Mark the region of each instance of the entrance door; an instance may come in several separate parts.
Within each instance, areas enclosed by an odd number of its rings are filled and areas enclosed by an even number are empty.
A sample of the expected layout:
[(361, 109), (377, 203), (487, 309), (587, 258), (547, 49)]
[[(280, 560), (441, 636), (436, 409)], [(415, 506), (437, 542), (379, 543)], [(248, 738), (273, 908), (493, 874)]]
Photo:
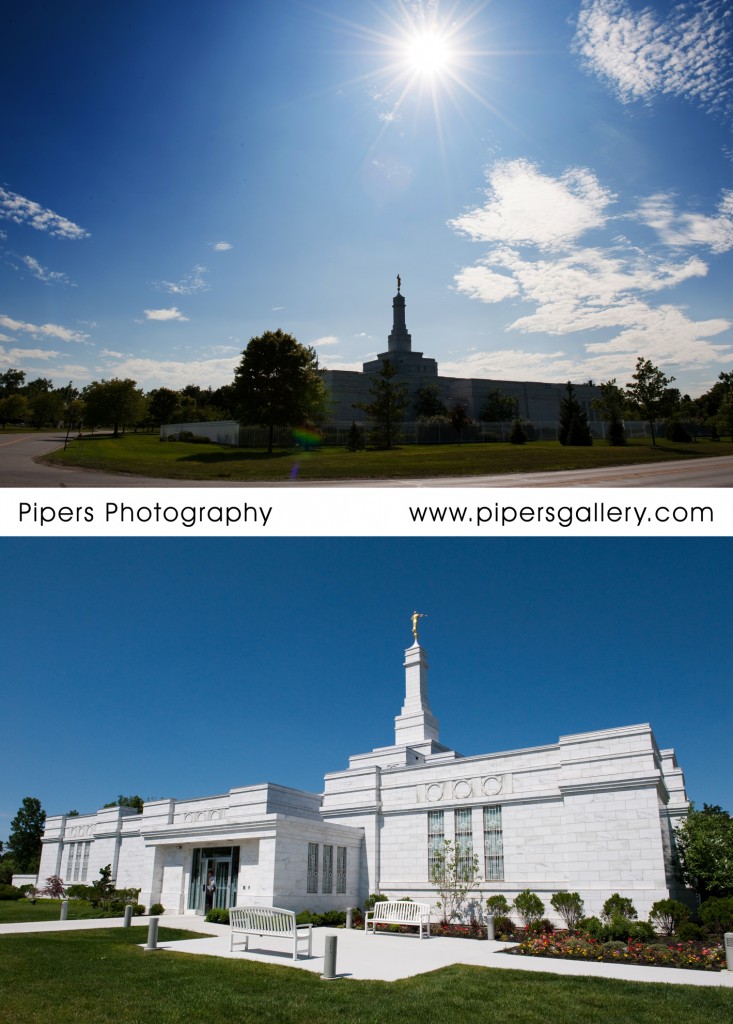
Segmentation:
[[(237, 880), (238, 858), (238, 847), (232, 848), (213, 848), (194, 850), (189, 898), (189, 908), (194, 910), (199, 914), (204, 915), (210, 907), (227, 908), (234, 904)], [(215, 889), (210, 904), (207, 898), (207, 885), (211, 872), (215, 885)]]

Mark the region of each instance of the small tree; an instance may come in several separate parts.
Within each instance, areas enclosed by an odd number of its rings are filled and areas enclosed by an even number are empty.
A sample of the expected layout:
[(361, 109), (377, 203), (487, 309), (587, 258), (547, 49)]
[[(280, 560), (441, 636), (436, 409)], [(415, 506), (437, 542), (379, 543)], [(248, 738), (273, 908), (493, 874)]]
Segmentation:
[(55, 875), (47, 877), (45, 887), (38, 891), (40, 895), (47, 896), (53, 898), (63, 898), (65, 894), (65, 887), (63, 881), (60, 876)]
[(368, 403), (354, 403), (355, 407), (363, 410), (372, 426), (371, 434), (372, 440), (376, 447), (388, 450), (399, 440), (400, 432), (399, 428), (409, 404), (407, 383), (395, 381), (398, 371), (389, 359), (384, 359), (380, 370), (373, 379), (368, 390), (373, 400)]
[(525, 431), (521, 420), (518, 419), (514, 421), (509, 438), (510, 443), (515, 444), (525, 444), (528, 440), (528, 436)]
[(631, 899), (615, 893), (605, 901), (601, 915), (604, 921), (610, 922), (613, 917), (620, 917), (630, 920), (636, 920), (638, 915)]
[(498, 387), (491, 389), (479, 414), (480, 420), (484, 422), (495, 423), (514, 421), (518, 416), (519, 406), (517, 398), (506, 394)]
[(560, 401), (559, 424), (559, 440), (562, 445), (575, 446), (592, 446), (592, 438), (586, 413), (576, 399), (573, 385), (568, 381), (566, 385), (566, 396)]
[(138, 813), (142, 813), (144, 808), (144, 802), (142, 797), (138, 795), (133, 795), (127, 796), (123, 795), (119, 795), (117, 800), (104, 804), (103, 807), (108, 808), (117, 806), (122, 807), (134, 808)]
[(459, 445), (462, 441), (463, 430), (472, 422), (467, 410), (464, 405), (460, 403), (456, 403), (451, 410), (450, 415), (450, 421), (453, 428), (458, 433)]
[(649, 920), (656, 930), (667, 936), (675, 934), (679, 925), (690, 918), (690, 911), (688, 907), (675, 899), (666, 899), (657, 901), (652, 905), (649, 916)]
[(699, 912), (700, 919), (708, 930), (721, 935), (727, 932), (733, 932), (733, 897), (726, 897), (722, 898), (710, 898), (701, 905)]
[(492, 915), (505, 917), (509, 915), (511, 908), (505, 896), (501, 894), (497, 894), (487, 898), (486, 903), (487, 912)]
[(100, 878), (91, 884), (92, 893), (90, 897), (90, 900), (94, 906), (100, 905), (103, 906), (112, 902), (115, 897), (115, 889), (114, 884), (111, 879), (111, 864), (109, 864), (99, 870)]
[(676, 849), (678, 872), (682, 881), (693, 889), (701, 898), (733, 896), (733, 819), (729, 813), (717, 805), (704, 804), (702, 810), (698, 810), (691, 804), (686, 817), (676, 830)]
[(352, 422), (347, 438), (346, 446), (348, 450), (355, 452), (364, 449), (364, 442), (363, 433), (354, 420)]
[(626, 444), (625, 428), (623, 422), (627, 399), (621, 388), (617, 386), (615, 377), (607, 382), (600, 384), (601, 398), (593, 400), (592, 405), (608, 423), (608, 441), (610, 445), (618, 446)]
[(657, 367), (653, 365), (651, 361), (639, 356), (636, 365), (636, 371), (632, 376), (632, 381), (626, 384), (626, 391), (629, 399), (635, 403), (650, 426), (653, 446), (656, 446), (655, 431), (654, 426), (667, 396), (665, 390), (670, 383), (674, 381), (675, 377), (668, 377)]
[(17, 871), (27, 873), (37, 871), (40, 862), (41, 848), (41, 841), (45, 826), (46, 814), (37, 798), (25, 797), (16, 815), (11, 822), (8, 847)]
[(471, 889), (475, 887), (480, 880), (478, 862), (478, 857), (475, 853), (467, 854), (462, 849), (459, 842), (454, 846), (450, 840), (443, 840), (442, 845), (433, 852), (432, 859), (431, 882), (436, 888), (439, 898), (435, 905), (443, 911), (443, 923), (448, 924), (457, 918), (461, 918)]
[(577, 892), (570, 893), (570, 892), (561, 891), (553, 895), (550, 901), (552, 906), (564, 922), (567, 929), (570, 930), (577, 928), (584, 915), (584, 906), (582, 900)]
[(415, 399), (413, 413), (416, 420), (429, 420), (439, 417), (447, 417), (448, 409), (442, 399), (439, 386), (434, 383), (428, 383), (418, 389)]
[(533, 922), (541, 919), (544, 915), (545, 907), (539, 896), (526, 889), (518, 894), (514, 900), (512, 905), (525, 928), (529, 927)]

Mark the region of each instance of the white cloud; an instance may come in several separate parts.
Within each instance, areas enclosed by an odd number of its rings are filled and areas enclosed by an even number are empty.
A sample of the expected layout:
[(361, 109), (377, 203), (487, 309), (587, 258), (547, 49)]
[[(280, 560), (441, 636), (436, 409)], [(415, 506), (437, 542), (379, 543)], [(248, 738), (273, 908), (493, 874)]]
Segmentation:
[(204, 279), (203, 275), (208, 273), (208, 269), (202, 265), (197, 265), (178, 282), (160, 281), (156, 286), (173, 294), (181, 294), (185, 295), (207, 290), (210, 287)]
[(51, 271), (44, 267), (32, 256), (21, 256), (17, 259), (38, 279), (45, 283), (74, 285), (64, 272)]
[(671, 247), (704, 246), (716, 253), (728, 252), (733, 246), (733, 190), (724, 191), (715, 216), (698, 213), (675, 213), (673, 196), (666, 193), (659, 193), (647, 198), (641, 203), (638, 214), (639, 220), (656, 231), (663, 243)]
[(45, 361), (52, 360), (58, 357), (60, 353), (53, 351), (49, 351), (38, 349), (33, 349), (13, 348), (7, 351), (0, 345), (0, 365), (17, 367), (19, 363), (22, 363), (27, 360), (36, 361)]
[(312, 342), (312, 347), (318, 348), (326, 346), (331, 346), (339, 344), (339, 338), (335, 336), (324, 336)]
[(20, 195), (0, 187), (0, 218), (6, 219), (19, 224), (27, 224), (35, 229), (47, 232), (56, 237), (71, 239), (79, 239), (90, 237), (90, 233), (66, 218), (48, 209), (43, 208), (39, 204)]
[(180, 312), (176, 306), (168, 309), (145, 309), (144, 312), (147, 319), (157, 321), (169, 321), (173, 320), (182, 321), (190, 320)]
[(234, 247), (231, 243), (224, 241), (220, 241), (215, 243), (209, 243), (213, 250), (217, 252), (221, 252), (230, 250)]
[(158, 360), (147, 358), (127, 356), (100, 369), (100, 373), (111, 373), (117, 376), (134, 378), (144, 390), (164, 386), (176, 390), (193, 383), (205, 388), (209, 386), (215, 388), (232, 382), (235, 368), (241, 357), (238, 353), (225, 358), (179, 361)]
[(679, 95), (711, 110), (725, 106), (730, 97), (731, 65), (725, 4), (714, 0), (678, 3), (672, 7), (666, 21), (649, 8), (637, 12), (624, 0), (583, 0), (573, 47), (587, 70), (609, 84), (623, 103), (650, 98), (655, 94)]
[(519, 295), (519, 285), (513, 277), (496, 273), (483, 263), (465, 268), (454, 277), (458, 290), (472, 298), (487, 303), (501, 302), (505, 299)]
[(535, 245), (541, 248), (553, 249), (571, 242), (590, 229), (603, 227), (607, 219), (606, 208), (616, 197), (603, 186), (592, 172), (583, 168), (568, 168), (560, 178), (553, 178), (541, 173), (537, 166), (524, 159), (498, 162), (487, 173), (486, 203), (448, 222), (453, 229), (473, 240)]
[(84, 342), (89, 338), (88, 334), (71, 330), (60, 325), (49, 323), (40, 325), (18, 321), (4, 314), (0, 314), (0, 325), (13, 332), (23, 331), (31, 334), (38, 338), (43, 336), (54, 337), (67, 342)]

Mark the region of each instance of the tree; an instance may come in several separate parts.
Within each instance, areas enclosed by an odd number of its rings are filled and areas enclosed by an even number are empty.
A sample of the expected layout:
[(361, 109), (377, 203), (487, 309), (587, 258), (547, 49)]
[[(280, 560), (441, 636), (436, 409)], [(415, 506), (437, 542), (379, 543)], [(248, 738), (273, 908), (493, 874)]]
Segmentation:
[(0, 398), (0, 420), (5, 430), (7, 423), (17, 423), (22, 422), (30, 418), (30, 407), (28, 401), (24, 395), (16, 392), (8, 394), (4, 397)]
[(441, 397), (441, 392), (438, 385), (434, 383), (428, 383), (419, 388), (416, 395), (413, 413), (416, 420), (431, 420), (437, 418), (445, 418), (448, 414), (448, 409)]
[(522, 923), (525, 928), (529, 927), (534, 922), (542, 918), (545, 910), (545, 906), (539, 896), (526, 889), (518, 894), (513, 901), (513, 908), (519, 916)]
[(60, 876), (56, 875), (51, 875), (46, 880), (46, 884), (39, 892), (39, 894), (48, 897), (57, 899), (65, 897), (65, 888), (64, 883)]
[(562, 445), (575, 446), (592, 446), (592, 438), (588, 422), (587, 415), (575, 397), (574, 386), (568, 381), (566, 385), (566, 397), (561, 400), (559, 418), (559, 440)]
[(313, 348), (300, 345), (294, 337), (278, 329), (250, 339), (236, 370), (233, 384), (239, 419), (246, 424), (262, 424), (268, 428), (268, 452), (272, 452), (275, 426), (291, 427), (307, 421), (318, 422), (324, 415), (326, 400), (325, 384), (318, 372), (317, 354)]
[(436, 888), (439, 899), (435, 904), (443, 913), (443, 923), (448, 924), (457, 918), (461, 918), (469, 892), (480, 880), (478, 869), (478, 856), (474, 853), (466, 853), (459, 842), (454, 845), (450, 840), (443, 840), (442, 846), (434, 850), (432, 857), (431, 882)]
[(593, 400), (592, 405), (604, 420), (609, 423), (608, 438), (609, 444), (618, 446), (626, 444), (626, 436), (623, 422), (627, 401), (626, 396), (614, 378), (604, 383), (600, 383), (601, 398)]
[(179, 393), (171, 389), (163, 387), (148, 392), (148, 412), (151, 422), (158, 426), (169, 423), (174, 422), (174, 415), (179, 402)]
[(127, 807), (136, 809), (138, 813), (142, 813), (144, 808), (144, 800), (138, 795), (127, 796), (121, 795), (116, 800), (105, 804), (102, 806), (106, 808), (118, 806), (121, 807)]
[(665, 899), (657, 901), (652, 905), (649, 916), (649, 920), (655, 928), (664, 935), (669, 936), (675, 934), (679, 925), (690, 918), (690, 911), (688, 907), (675, 899)]
[(389, 450), (399, 439), (399, 426), (403, 420), (409, 403), (407, 383), (394, 381), (399, 371), (390, 360), (385, 359), (380, 370), (375, 376), (368, 389), (373, 400), (369, 403), (354, 403), (355, 407), (363, 410), (372, 425), (371, 438), (376, 447)]
[(518, 416), (519, 403), (516, 397), (505, 394), (499, 387), (491, 389), (479, 414), (479, 419), (484, 422), (495, 423), (514, 421)]
[(629, 920), (636, 920), (638, 915), (631, 899), (615, 893), (605, 901), (601, 914), (602, 919), (609, 923), (613, 917), (620, 917)]
[(552, 906), (564, 922), (567, 929), (572, 930), (576, 929), (584, 916), (584, 906), (582, 900), (577, 892), (569, 893), (571, 892), (562, 891), (553, 895), (550, 901)]
[(651, 361), (639, 356), (636, 365), (636, 371), (632, 376), (632, 381), (626, 384), (626, 393), (629, 398), (639, 409), (646, 420), (650, 424), (653, 445), (656, 446), (654, 425), (662, 410), (665, 402), (668, 398), (666, 391), (667, 386), (674, 381), (675, 377), (668, 377), (657, 367), (653, 365)]
[(41, 851), (41, 840), (43, 835), (46, 817), (46, 812), (42, 809), (39, 799), (32, 797), (25, 797), (20, 808), (11, 823), (8, 846), (17, 870), (23, 873), (30, 873), (38, 870)]
[(464, 404), (459, 402), (452, 407), (450, 414), (450, 421), (453, 428), (458, 433), (459, 445), (462, 441), (463, 429), (472, 423), (471, 419)]
[(722, 434), (729, 434), (733, 442), (733, 393), (723, 398), (714, 421), (715, 428)]
[(142, 391), (137, 388), (137, 382), (129, 378), (125, 379), (114, 378), (110, 380), (95, 381), (85, 387), (82, 392), (85, 410), (85, 422), (91, 426), (108, 425), (113, 426), (113, 436), (118, 437), (120, 427), (124, 428), (136, 422), (139, 416), (143, 395)]
[(0, 394), (4, 397), (17, 393), (23, 388), (26, 375), (24, 371), (12, 369), (0, 373)]
[(733, 897), (733, 817), (719, 806), (704, 804), (702, 810), (698, 810), (691, 804), (687, 816), (676, 829), (676, 849), (679, 873), (682, 880), (704, 900), (710, 897)]

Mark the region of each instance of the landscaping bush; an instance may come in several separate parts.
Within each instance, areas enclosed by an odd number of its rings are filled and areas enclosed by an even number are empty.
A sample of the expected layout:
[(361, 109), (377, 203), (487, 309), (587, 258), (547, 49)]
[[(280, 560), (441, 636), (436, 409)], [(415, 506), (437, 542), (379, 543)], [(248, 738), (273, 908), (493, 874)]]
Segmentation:
[(65, 889), (63, 881), (57, 874), (47, 877), (45, 886), (39, 890), (39, 895), (54, 898), (63, 898), (65, 895)]
[(649, 919), (654, 928), (663, 935), (670, 936), (676, 933), (678, 926), (689, 919), (690, 911), (687, 906), (674, 899), (657, 900), (651, 908)]
[(544, 904), (540, 898), (528, 889), (526, 889), (518, 894), (513, 903), (513, 907), (520, 918), (525, 928), (533, 922), (542, 918), (545, 910)]
[(550, 901), (552, 906), (561, 918), (569, 930), (574, 930), (583, 918), (583, 902), (577, 892), (570, 893), (570, 892), (561, 891), (553, 895)]
[(85, 900), (92, 902), (95, 892), (90, 885), (80, 884), (72, 884), (66, 889), (66, 894), (69, 899), (81, 900)]
[(23, 894), (19, 888), (9, 884), (2, 883), (0, 886), (0, 900), (18, 900), (22, 898)]
[(372, 910), (376, 902), (388, 901), (388, 897), (382, 894), (371, 893), (364, 902), (364, 910), (367, 911)]
[(133, 903), (132, 906), (132, 910), (133, 916), (141, 916), (146, 913), (146, 909), (144, 905), (139, 903)]
[(340, 927), (346, 924), (346, 911), (332, 910), (321, 913), (316, 913), (307, 909), (296, 915), (296, 923), (300, 925), (303, 924), (310, 924), (314, 927)]
[(516, 926), (512, 919), (508, 916), (502, 915), (497, 915), (494, 920), (495, 936), (501, 941), (507, 941), (513, 938), (516, 933)]
[(605, 927), (598, 917), (592, 916), (579, 921), (578, 929), (583, 933), (594, 939), (602, 939)]
[(208, 911), (205, 917), (205, 921), (212, 923), (217, 923), (227, 925), (229, 924), (229, 910), (226, 908), (219, 908), (215, 907)]
[(627, 936), (628, 940), (643, 941), (653, 941), (656, 937), (655, 929), (651, 923), (643, 921), (632, 921), (628, 923)]
[(601, 916), (604, 921), (608, 923), (614, 915), (623, 917), (630, 920), (636, 920), (638, 915), (631, 899), (622, 896), (615, 892), (604, 904)]
[(684, 921), (679, 925), (675, 935), (676, 939), (683, 942), (690, 941), (703, 941), (705, 937), (705, 930), (699, 925), (688, 921)]
[(510, 443), (515, 444), (523, 444), (528, 441), (528, 437), (520, 420), (516, 420), (513, 424), (509, 439)]
[(160, 903), (155, 903), (150, 906), (149, 911), (149, 915), (154, 916), (159, 916), (164, 914), (165, 910), (164, 906)]
[(511, 955), (525, 955), (578, 960), (674, 967), (700, 970), (719, 971), (725, 968), (725, 955), (720, 943), (706, 946), (701, 943), (677, 943), (673, 944), (613, 941), (600, 942), (593, 938), (573, 935), (563, 932), (557, 932), (552, 935), (529, 935), (519, 944), (505, 951)]
[[(607, 941), (613, 940), (625, 942), (629, 937), (630, 932), (632, 925), (632, 921), (621, 914), (613, 914), (603, 930), (603, 939)], [(652, 940), (655, 936), (652, 929)]]
[(555, 931), (555, 927), (550, 920), (543, 918), (542, 919), (532, 920), (526, 927), (526, 934), (551, 934)]
[(681, 442), (688, 443), (692, 441), (692, 436), (683, 424), (679, 420), (671, 419), (667, 423), (665, 433), (666, 439), (675, 442)]
[(700, 907), (699, 916), (703, 924), (711, 933), (721, 935), (727, 932), (733, 932), (733, 897), (725, 897), (717, 898), (707, 899)]
[(487, 898), (486, 903), (487, 912), (495, 916), (495, 918), (504, 917), (508, 917), (510, 913), (511, 908), (505, 896), (500, 894), (496, 894)]

